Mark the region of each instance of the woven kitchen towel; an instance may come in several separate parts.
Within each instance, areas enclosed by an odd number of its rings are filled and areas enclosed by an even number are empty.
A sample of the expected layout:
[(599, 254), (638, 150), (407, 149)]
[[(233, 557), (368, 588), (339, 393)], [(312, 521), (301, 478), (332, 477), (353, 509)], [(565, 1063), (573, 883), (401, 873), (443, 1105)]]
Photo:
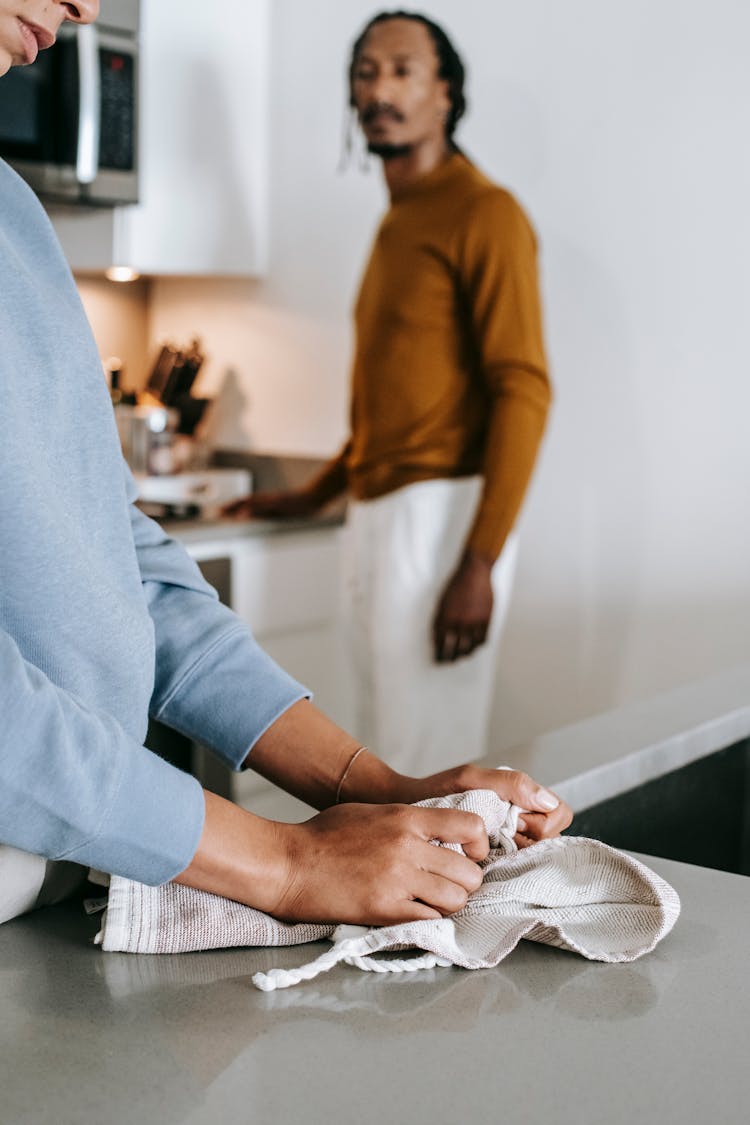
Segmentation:
[[(151, 888), (114, 876), (111, 881), (108, 906), (96, 941), (106, 951), (161, 953), (244, 946), (283, 946), (331, 938), (333, 946), (310, 964), (294, 970), (273, 969), (252, 979), (263, 991), (286, 987), (315, 976), (343, 961), (369, 971), (398, 972), (428, 967), (455, 965), (470, 969), (495, 966), (524, 938), (574, 951), (591, 960), (627, 963), (650, 951), (670, 931), (680, 912), (679, 898), (672, 887), (642, 863), (596, 840), (568, 836), (540, 842), (518, 852), (513, 840), (519, 811), (490, 791), (478, 790), (419, 803), (425, 807), (457, 807), (483, 816), (492, 848), (483, 866), (483, 882), (462, 910), (450, 917), (371, 928), (314, 924), (287, 924), (235, 902), (175, 884)], [(393, 959), (380, 959), (373, 954), (408, 950), (410, 954)]]

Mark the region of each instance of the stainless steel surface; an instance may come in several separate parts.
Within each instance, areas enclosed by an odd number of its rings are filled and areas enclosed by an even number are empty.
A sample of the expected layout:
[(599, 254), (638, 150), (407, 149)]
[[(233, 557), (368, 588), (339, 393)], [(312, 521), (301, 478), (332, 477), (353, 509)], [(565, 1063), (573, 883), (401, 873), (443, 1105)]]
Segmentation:
[(0, 927), (0, 1077), (2, 1120), (10, 1125), (159, 1122), (201, 1125), (229, 1122), (381, 1125), (385, 1122), (437, 1125), (466, 1121), (474, 1125), (633, 1125), (680, 1125), (713, 1121), (736, 1125), (747, 1120), (748, 1087), (745, 1043), (750, 1010), (746, 941), (750, 879), (661, 860), (646, 860), (675, 886), (683, 900), (682, 918), (655, 952), (632, 965), (592, 964), (572, 954), (525, 942), (493, 971), (437, 969), (406, 976), (376, 975), (341, 966), (315, 981), (278, 994), (261, 994), (250, 985), (250, 974), (262, 968), (297, 965), (322, 946), (149, 957), (103, 953), (89, 943), (99, 924), (75, 906), (52, 907)]
[(178, 421), (178, 413), (163, 406), (151, 405), (131, 405), (119, 403), (115, 409), (115, 416), (123, 454), (133, 472), (145, 474), (160, 472), (155, 463), (161, 459), (163, 473), (172, 472), (172, 461), (169, 455), (169, 448), (174, 439)]
[(135, 34), (139, 30), (140, 12), (140, 0), (101, 0), (97, 25), (102, 28), (106, 27), (129, 31)]
[[(61, 106), (65, 106), (64, 129), (77, 131), (76, 147), (65, 155), (50, 156), (50, 136), (36, 136), (38, 108), (34, 109), (34, 124), (20, 149), (12, 138), (9, 142), (0, 141), (0, 152), (43, 200), (61, 205), (110, 206), (117, 203), (138, 202), (137, 137), (139, 72), (137, 30), (138, 4), (130, 0), (119, 17), (116, 4), (107, 5), (107, 20), (101, 19), (93, 26), (63, 25), (58, 35), (58, 45), (50, 48), (50, 52), (75, 51), (81, 88), (75, 102), (67, 96), (71, 89), (53, 78), (55, 70), (47, 54), (29, 71), (16, 70), (9, 77), (14, 93), (9, 104), (35, 105), (37, 99), (54, 101), (55, 116), (60, 116)], [(114, 99), (103, 83), (99, 53), (102, 49), (132, 59), (134, 101), (131, 118), (133, 133), (124, 133), (122, 104), (117, 100), (123, 96), (121, 84)], [(113, 166), (99, 167), (105, 138), (111, 147), (122, 134), (131, 138), (134, 163), (132, 168)], [(105, 121), (101, 116), (105, 103), (111, 111), (112, 117)], [(70, 68), (65, 81), (71, 84), (73, 72)], [(76, 120), (67, 120), (75, 112)]]
[(99, 161), (101, 120), (100, 109), (101, 88), (100, 83), (98, 30), (92, 25), (81, 25), (76, 28), (78, 48), (79, 90), (78, 140), (76, 160), (76, 178), (79, 184), (91, 185), (97, 177)]

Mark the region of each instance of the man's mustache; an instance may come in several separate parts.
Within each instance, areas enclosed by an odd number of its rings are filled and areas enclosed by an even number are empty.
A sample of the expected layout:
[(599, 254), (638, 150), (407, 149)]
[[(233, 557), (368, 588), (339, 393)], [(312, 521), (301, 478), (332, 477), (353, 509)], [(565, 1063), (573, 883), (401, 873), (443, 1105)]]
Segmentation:
[(373, 102), (366, 106), (360, 113), (360, 120), (363, 125), (369, 124), (376, 119), (382, 117), (388, 117), (397, 122), (403, 122), (404, 116), (394, 106), (389, 103), (383, 102)]

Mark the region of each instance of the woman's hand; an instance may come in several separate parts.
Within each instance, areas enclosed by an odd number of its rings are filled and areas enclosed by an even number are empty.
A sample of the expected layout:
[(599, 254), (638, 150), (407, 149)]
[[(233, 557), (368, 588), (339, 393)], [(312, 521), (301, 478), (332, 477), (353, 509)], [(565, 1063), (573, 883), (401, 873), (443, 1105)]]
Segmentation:
[[(377, 925), (443, 917), (461, 909), (483, 880), (479, 862), (487, 856), (490, 846), (481, 817), (461, 810), (414, 808), (399, 804), (347, 804), (330, 807), (302, 824), (284, 824), (263, 819), (205, 790), (206, 816), (203, 832), (194, 859), (174, 881), (238, 901), (289, 921), (326, 922)], [(437, 846), (431, 841), (459, 844), (464, 852)]]
[(415, 778), (398, 773), (373, 754), (365, 752), (358, 755), (347, 772), (341, 792), (341, 800), (378, 804), (393, 803), (413, 804), (420, 801), (475, 789), (489, 790), (525, 811), (519, 819), (519, 830), (515, 838), (518, 846), (523, 847), (543, 839), (557, 836), (570, 825), (573, 818), (572, 810), (554, 794), (523, 772), (511, 769), (489, 769), (470, 763), (458, 765), (423, 778)]
[(523, 772), (509, 769), (487, 769), (469, 763), (448, 769), (422, 779), (404, 778), (401, 786), (396, 789), (398, 799), (414, 802), (438, 796), (444, 796), (473, 789), (493, 790), (503, 799), (525, 810), (518, 823), (519, 831), (515, 838), (518, 847), (525, 847), (540, 840), (556, 836), (569, 826), (573, 818), (572, 810), (554, 794), (540, 785)]
[[(270, 913), (285, 920), (330, 921), (375, 925), (444, 917), (463, 908), (470, 894), (481, 885), (482, 873), (478, 863), (488, 855), (489, 845), (482, 818), (459, 810), (414, 808), (404, 805), (368, 805), (351, 803), (331, 807), (304, 823), (281, 827), (288, 851), (288, 877), (276, 901), (267, 907)], [(435, 845), (434, 841), (460, 844), (465, 854)]]

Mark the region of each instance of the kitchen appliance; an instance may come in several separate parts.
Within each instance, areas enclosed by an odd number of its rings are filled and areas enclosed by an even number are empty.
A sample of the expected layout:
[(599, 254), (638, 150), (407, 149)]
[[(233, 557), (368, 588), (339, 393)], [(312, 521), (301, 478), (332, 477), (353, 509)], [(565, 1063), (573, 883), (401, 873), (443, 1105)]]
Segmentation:
[(179, 418), (177, 412), (161, 405), (131, 404), (118, 403), (115, 407), (115, 416), (120, 441), (125, 458), (134, 473), (149, 474), (171, 474), (175, 468), (174, 440)]
[(216, 518), (222, 506), (248, 494), (252, 487), (252, 474), (246, 469), (206, 469), (182, 472), (171, 475), (134, 475), (139, 489), (138, 504), (145, 512), (157, 519), (177, 518)]
[(33, 66), (12, 68), (3, 80), (0, 102), (0, 155), (20, 173), (43, 200), (93, 205), (109, 205), (137, 202), (138, 31), (140, 0), (102, 0), (99, 21), (90, 25), (62, 24), (54, 46), (41, 52)]

